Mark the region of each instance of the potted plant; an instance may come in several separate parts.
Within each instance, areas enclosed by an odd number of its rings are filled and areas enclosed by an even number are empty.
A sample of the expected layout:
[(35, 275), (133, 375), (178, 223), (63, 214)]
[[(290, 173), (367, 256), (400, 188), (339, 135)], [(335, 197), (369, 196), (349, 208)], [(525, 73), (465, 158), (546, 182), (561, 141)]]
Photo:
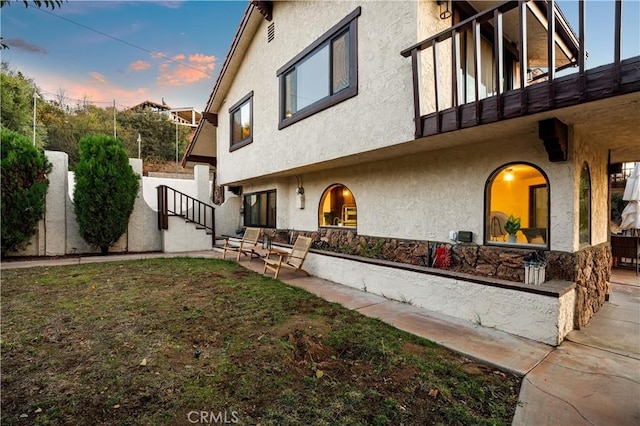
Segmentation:
[(521, 227), (521, 217), (516, 218), (512, 215), (510, 215), (504, 226), (505, 230), (509, 235), (508, 243), (517, 243), (516, 234), (520, 229)]

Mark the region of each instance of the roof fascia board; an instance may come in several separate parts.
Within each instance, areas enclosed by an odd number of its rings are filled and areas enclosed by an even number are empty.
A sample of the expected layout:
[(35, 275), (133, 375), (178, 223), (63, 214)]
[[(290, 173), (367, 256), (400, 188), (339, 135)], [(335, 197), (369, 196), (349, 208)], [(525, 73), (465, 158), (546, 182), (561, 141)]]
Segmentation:
[(242, 43), (252, 39), (260, 23), (263, 18), (259, 11), (253, 3), (249, 3), (223, 63), (223, 64), (204, 111), (217, 112), (224, 100), (219, 98), (225, 94), (220, 92), (224, 89), (224, 85), (231, 76), (228, 75), (229, 68), (243, 58), (245, 51), (241, 49)]

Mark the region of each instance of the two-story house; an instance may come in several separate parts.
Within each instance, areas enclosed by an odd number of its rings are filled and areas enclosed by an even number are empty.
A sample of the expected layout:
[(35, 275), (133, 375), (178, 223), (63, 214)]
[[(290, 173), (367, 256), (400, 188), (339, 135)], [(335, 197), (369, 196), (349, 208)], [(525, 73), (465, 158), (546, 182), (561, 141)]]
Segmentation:
[[(606, 2), (616, 20), (611, 30), (613, 62), (591, 70), (585, 64), (585, 25), (589, 4), (575, 2), (578, 28), (572, 28), (554, 1), (415, 1), (250, 1), (218, 77), (199, 126), (183, 161), (215, 164), (218, 184), (228, 187), (227, 202), (236, 207), (224, 211), (238, 219), (225, 222), (260, 227), (286, 243), (299, 232), (316, 237), (316, 256), (309, 259), (311, 271), (316, 275), (400, 299), (411, 295), (412, 303), (557, 345), (571, 328), (583, 326), (606, 299), (610, 269), (608, 202), (608, 165), (640, 159), (640, 57), (622, 58), (622, 2)], [(547, 257), (547, 283), (537, 288), (523, 285), (524, 259), (540, 251)], [(535, 314), (526, 316), (517, 299), (537, 310), (535, 296), (549, 297), (555, 313), (547, 330), (539, 333), (524, 329), (539, 327)], [(358, 267), (349, 254), (392, 261)], [(365, 271), (387, 267), (389, 279), (379, 283), (383, 268), (367, 278)], [(512, 235), (506, 221), (511, 217), (521, 225)], [(439, 269), (431, 269), (437, 256), (448, 256)], [(414, 265), (409, 278), (398, 264)], [(219, 233), (236, 231), (218, 226)], [(329, 251), (348, 254), (330, 256)]]

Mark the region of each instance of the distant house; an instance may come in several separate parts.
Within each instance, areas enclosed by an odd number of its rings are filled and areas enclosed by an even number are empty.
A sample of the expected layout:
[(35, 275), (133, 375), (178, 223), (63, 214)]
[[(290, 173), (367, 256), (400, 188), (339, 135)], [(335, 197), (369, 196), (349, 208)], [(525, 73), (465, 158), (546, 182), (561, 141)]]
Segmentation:
[[(609, 236), (609, 165), (640, 160), (638, 125), (640, 118), (640, 57), (621, 59), (621, 2), (607, 2), (617, 20), (611, 31), (613, 62), (594, 69), (585, 67), (584, 24), (573, 30), (554, 1), (422, 1), (250, 2), (219, 74), (201, 121), (182, 161), (216, 164), (217, 182), (242, 197), (235, 213), (241, 225), (262, 227), (277, 237), (293, 231), (314, 236), (319, 248), (372, 256), (399, 263), (432, 266), (438, 247), (447, 247), (454, 276), (431, 271), (427, 281), (456, 290), (474, 282), (474, 296), (462, 300), (441, 297), (417, 286), (402, 287), (449, 313), (483, 301), (497, 287), (533, 292), (508, 283), (523, 282), (524, 258), (540, 252), (548, 258), (547, 277), (551, 282), (576, 284), (557, 291), (570, 327), (559, 331), (559, 341), (570, 328), (583, 326), (605, 301), (611, 264)], [(488, 315), (503, 312), (497, 328), (518, 324), (520, 315), (502, 295), (486, 309)], [(520, 219), (520, 227), (511, 238), (504, 226), (509, 215)], [(396, 282), (379, 292), (389, 295), (406, 283)], [(577, 3), (579, 21), (584, 23), (584, 1)]]
[(195, 128), (198, 126), (202, 114), (193, 107), (186, 107), (172, 108), (163, 102), (162, 103), (158, 103), (147, 100), (130, 108), (128, 110), (144, 109), (165, 114), (173, 121), (179, 124)]

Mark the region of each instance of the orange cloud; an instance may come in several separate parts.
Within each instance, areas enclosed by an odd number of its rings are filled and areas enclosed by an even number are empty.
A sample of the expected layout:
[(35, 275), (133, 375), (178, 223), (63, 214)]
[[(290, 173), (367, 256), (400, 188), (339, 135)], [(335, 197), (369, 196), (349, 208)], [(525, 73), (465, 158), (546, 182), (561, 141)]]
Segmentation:
[(215, 67), (216, 60), (215, 56), (208, 56), (201, 54), (192, 54), (187, 57), (183, 53), (173, 57), (171, 61), (166, 61), (159, 66), (160, 74), (157, 79), (158, 86), (181, 86), (197, 82), (211, 77)]
[(95, 80), (103, 84), (105, 84), (107, 81), (106, 77), (100, 73), (96, 72), (92, 72), (88, 74)]
[(55, 76), (44, 74), (36, 74), (35, 78), (39, 85), (49, 91), (45, 95), (45, 99), (50, 100), (56, 99), (58, 89), (62, 90), (65, 97), (65, 102), (72, 107), (85, 101), (102, 108), (113, 105), (113, 101), (115, 98), (117, 108), (119, 110), (125, 107), (130, 107), (149, 97), (149, 89), (144, 87), (128, 89), (112, 84), (107, 81), (103, 83), (91, 78), (76, 80), (59, 76)]
[(147, 62), (141, 61), (143, 60), (139, 60), (129, 65), (129, 69), (135, 71), (141, 71), (147, 69), (151, 67), (151, 64)]

